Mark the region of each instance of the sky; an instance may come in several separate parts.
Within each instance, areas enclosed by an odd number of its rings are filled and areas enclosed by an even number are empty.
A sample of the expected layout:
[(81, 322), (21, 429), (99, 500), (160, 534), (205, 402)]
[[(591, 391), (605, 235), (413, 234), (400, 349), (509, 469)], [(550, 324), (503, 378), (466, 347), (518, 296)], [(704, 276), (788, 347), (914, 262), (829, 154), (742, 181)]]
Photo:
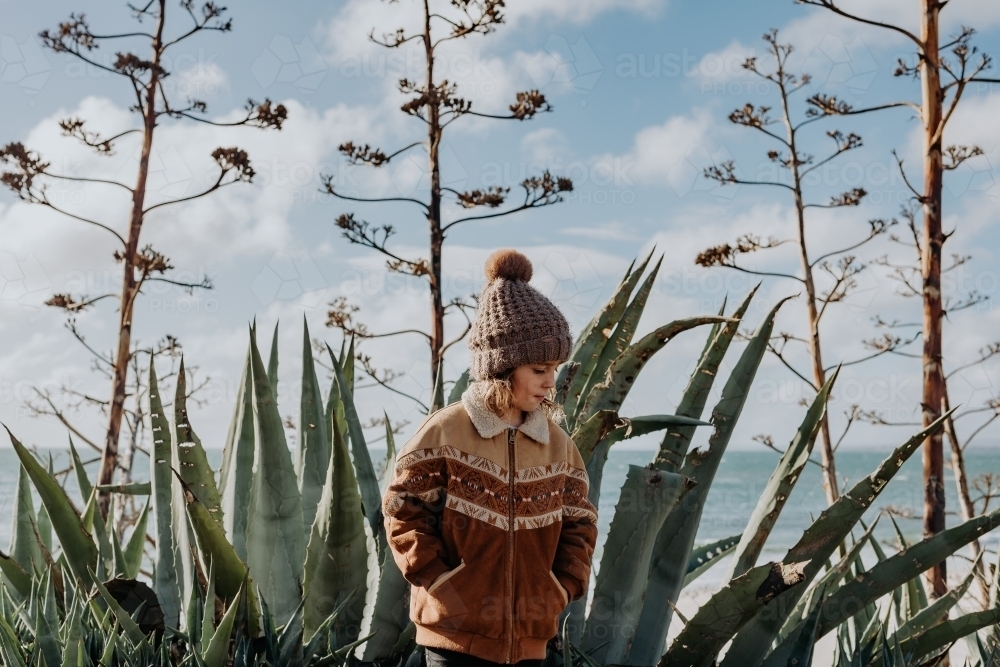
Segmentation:
[[(857, 107), (919, 99), (919, 82), (893, 76), (896, 60), (914, 61), (907, 38), (784, 0), (751, 3), (728, 0), (509, 0), (504, 23), (492, 35), (470, 37), (443, 48), (436, 66), (479, 111), (502, 114), (520, 90), (539, 89), (554, 109), (525, 122), (465, 117), (448, 128), (442, 148), (444, 185), (459, 190), (517, 184), (545, 170), (572, 178), (575, 188), (559, 204), (487, 222), (457, 225), (444, 244), (444, 280), (447, 298), (479, 292), (485, 258), (497, 247), (517, 247), (535, 263), (534, 285), (558, 304), (577, 332), (612, 293), (632, 259), (651, 253), (664, 258), (637, 335), (676, 319), (732, 308), (759, 280), (752, 275), (694, 264), (698, 252), (749, 233), (783, 240), (793, 235), (793, 204), (784, 188), (720, 185), (702, 177), (703, 168), (732, 159), (746, 178), (772, 175), (767, 136), (729, 123), (728, 114), (747, 103), (778, 107), (775, 87), (740, 67), (749, 55), (767, 63), (762, 35), (773, 27), (795, 50), (790, 65), (813, 78), (796, 99), (792, 114), (802, 119), (807, 95), (833, 94)], [(230, 9), (233, 31), (199, 35), (170, 52), (168, 95), (205, 100), (211, 119), (235, 120), (248, 99), (282, 102), (290, 116), (280, 132), (164, 120), (154, 141), (150, 196), (154, 202), (193, 195), (213, 177), (210, 153), (218, 146), (238, 146), (248, 151), (257, 177), (202, 200), (163, 209), (148, 219), (142, 238), (170, 258), (176, 281), (210, 279), (215, 289), (190, 294), (172, 285), (153, 285), (136, 305), (135, 336), (145, 345), (168, 334), (179, 337), (197, 379), (206, 383), (190, 419), (207, 447), (223, 446), (253, 320), (266, 347), (275, 324), (280, 326), (280, 411), (297, 420), (304, 320), (312, 336), (339, 348), (340, 333), (325, 326), (329, 304), (341, 296), (360, 307), (357, 316), (373, 333), (428, 326), (427, 291), (419, 281), (389, 273), (382, 256), (345, 240), (333, 222), (342, 213), (394, 227), (393, 250), (413, 259), (427, 255), (426, 223), (412, 203), (354, 204), (320, 193), (324, 174), (358, 197), (423, 197), (427, 188), (426, 152), (418, 145), (380, 170), (348, 166), (336, 148), (345, 141), (381, 147), (387, 153), (425, 138), (421, 122), (400, 112), (399, 78), (421, 76), (422, 60), (415, 49), (388, 51), (367, 38), (418, 24), (416, 2), (349, 1), (241, 4)], [(116, 290), (121, 279), (110, 234), (14, 198), (0, 191), (0, 420), (29, 445), (62, 447), (66, 431), (54, 419), (33, 417), (25, 405), (35, 390), (65, 386), (103, 398), (109, 389), (57, 310), (42, 305), (55, 292), (95, 295)], [(23, 142), (65, 173), (134, 181), (139, 145), (129, 136), (106, 158), (59, 134), (58, 120), (75, 116), (106, 136), (136, 126), (127, 83), (42, 47), (37, 34), (82, 10), (95, 32), (128, 31), (135, 26), (124, 3), (0, 2), (0, 143)], [(945, 369), (954, 372), (952, 403), (975, 409), (998, 394), (998, 360), (966, 367), (997, 335), (1000, 85), (969, 88), (944, 138), (947, 144), (978, 144), (985, 153), (946, 176), (945, 229), (954, 230), (945, 251), (972, 258), (945, 276), (945, 295), (955, 299), (974, 289), (990, 300), (950, 316), (946, 328)], [(808, 210), (809, 249), (814, 257), (865, 238), (869, 219), (892, 219), (910, 196), (890, 151), (896, 149), (912, 182), (919, 182), (921, 138), (913, 113), (905, 109), (823, 121), (803, 133), (806, 151), (822, 157), (832, 144), (827, 130), (858, 133), (864, 146), (831, 162), (808, 186), (809, 201), (823, 202), (842, 191), (862, 186), (870, 193), (859, 208)], [(825, 363), (851, 362), (869, 354), (861, 341), (883, 335), (872, 318), (919, 323), (920, 308), (874, 259), (912, 263), (913, 251), (902, 232), (898, 244), (883, 237), (855, 252), (869, 266), (848, 301), (831, 306), (823, 325)], [(896, 422), (919, 422), (920, 360), (896, 355), (843, 368), (829, 408), (835, 437), (843, 430), (847, 406), (858, 404)], [(769, 433), (780, 446), (792, 438), (813, 390), (770, 356), (757, 375), (732, 447), (754, 449), (753, 435)], [(622, 411), (623, 416), (672, 412), (708, 333), (704, 328), (677, 337), (647, 365)], [(427, 402), (430, 386), (426, 344), (414, 335), (362, 341), (360, 348), (378, 366), (400, 374), (395, 386)], [(49, 194), (65, 208), (124, 230), (129, 201), (112, 187), (56, 184)], [(942, 16), (946, 35), (973, 24), (980, 50), (1000, 56), (1000, 4), (992, 0), (954, 0)], [(402, 427), (402, 443), (424, 418), (417, 402), (359, 380), (358, 407), (365, 420), (385, 414)], [(77, 317), (76, 325), (96, 350), (112, 348), (116, 306), (108, 300)], [(916, 30), (918, 0), (844, 1), (843, 6)], [(904, 440), (911, 427), (854, 425), (844, 440), (844, 449), (883, 448)], [(766, 277), (744, 322), (751, 329), (777, 300), (801, 291), (791, 280)], [(755, 271), (797, 271), (793, 244), (751, 256)], [(800, 337), (805, 329), (805, 305), (794, 299), (782, 307), (775, 328)], [(68, 415), (81, 430), (98, 440), (104, 420), (90, 409), (72, 409)], [(454, 380), (468, 365), (468, 351), (459, 343), (447, 355), (446, 379)], [(139, 40), (119, 40), (93, 51), (98, 62), (111, 62), (117, 49), (141, 48)], [(187, 28), (187, 18), (172, 1), (166, 30), (173, 35)], [(986, 428), (973, 446), (995, 446), (998, 430)], [(957, 423), (963, 438), (980, 424), (974, 414)], [(805, 369), (805, 351), (792, 345), (788, 360)], [(449, 336), (461, 332), (462, 320), (448, 320)], [(457, 219), (460, 210), (449, 203), (444, 219)], [(734, 363), (736, 347), (722, 367), (725, 378)], [(655, 448), (655, 436), (628, 444)]]

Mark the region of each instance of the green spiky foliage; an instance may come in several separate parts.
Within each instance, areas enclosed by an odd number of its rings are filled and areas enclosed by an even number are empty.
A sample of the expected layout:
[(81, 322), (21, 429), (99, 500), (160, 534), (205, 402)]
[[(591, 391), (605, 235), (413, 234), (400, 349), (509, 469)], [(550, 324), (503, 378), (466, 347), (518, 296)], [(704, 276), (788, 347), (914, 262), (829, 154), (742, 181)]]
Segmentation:
[[(319, 383), (308, 332), (304, 327), (297, 449), (291, 452), (277, 405), (277, 328), (265, 366), (253, 326), (219, 472), (213, 470), (187, 413), (183, 373), (177, 379), (172, 416), (164, 410), (154, 366), (149, 368), (150, 482), (94, 488), (72, 448), (73, 471), (87, 504), (77, 508), (45, 465), (11, 435), (20, 464), (10, 554), (0, 553), (0, 665), (86, 667), (301, 667), (354, 664), (406, 667), (422, 660), (408, 616), (408, 587), (388, 549), (380, 503), (397, 451), (389, 426), (382, 480), (377, 477), (354, 400), (354, 342), (345, 340), (338, 355), (328, 346), (333, 379), (325, 393)], [(957, 525), (929, 539), (909, 544), (899, 532), (898, 550), (889, 554), (862, 519), (899, 469), (942, 420), (915, 434), (815, 520), (780, 561), (757, 562), (806, 465), (837, 373), (816, 394), (781, 456), (743, 533), (707, 543), (697, 536), (707, 494), (744, 408), (782, 302), (765, 313), (734, 358), (717, 402), (705, 416), (715, 383), (757, 290), (752, 290), (728, 317), (723, 313), (677, 319), (635, 339), (661, 263), (650, 256), (629, 268), (611, 298), (579, 335), (570, 360), (558, 371), (557, 398), (590, 477), (592, 502), (597, 503), (609, 454), (616, 442), (657, 432), (662, 442), (647, 466), (631, 466), (620, 497), (644, 500), (617, 504), (595, 573), (593, 602), (575, 601), (564, 612), (544, 667), (659, 666), (751, 667), (811, 664), (819, 638), (836, 636), (835, 664), (847, 666), (933, 665), (955, 641), (967, 640), (971, 665), (999, 667), (997, 577), (993, 577), (988, 608), (971, 612), (959, 605), (973, 583), (971, 574), (944, 597), (928, 601), (919, 574), (1000, 525), (1000, 510)], [(628, 417), (619, 414), (645, 366), (671, 339), (709, 333), (677, 406), (663, 404), (657, 414)], [(667, 633), (681, 591), (731, 554), (727, 583), (693, 614), (668, 646)], [(134, 529), (123, 540), (95, 512), (99, 490), (149, 497)], [(438, 378), (434, 404), (459, 400), (469, 381), (467, 372), (454, 381)], [(705, 447), (691, 447), (699, 427), (707, 434)], [(673, 385), (673, 377), (655, 380), (655, 388)]]

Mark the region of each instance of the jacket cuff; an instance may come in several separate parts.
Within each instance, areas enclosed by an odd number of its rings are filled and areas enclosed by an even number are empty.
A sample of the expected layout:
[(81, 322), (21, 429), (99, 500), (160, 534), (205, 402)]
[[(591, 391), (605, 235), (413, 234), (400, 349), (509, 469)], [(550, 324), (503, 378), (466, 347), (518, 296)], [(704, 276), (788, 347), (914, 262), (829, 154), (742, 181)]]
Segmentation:
[(558, 581), (563, 587), (566, 590), (569, 597), (569, 602), (572, 602), (582, 597), (584, 592), (579, 581), (560, 572), (552, 571)]
[(435, 580), (444, 573), (451, 569), (440, 557), (437, 557), (422, 568), (415, 572), (411, 572), (406, 578), (411, 584), (426, 588), (430, 587)]

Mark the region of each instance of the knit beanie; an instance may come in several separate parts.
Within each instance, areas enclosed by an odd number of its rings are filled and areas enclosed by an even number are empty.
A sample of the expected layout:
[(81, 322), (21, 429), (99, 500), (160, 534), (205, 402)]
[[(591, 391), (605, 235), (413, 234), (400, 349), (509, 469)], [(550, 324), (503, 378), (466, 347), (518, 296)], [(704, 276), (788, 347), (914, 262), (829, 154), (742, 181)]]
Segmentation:
[(525, 364), (566, 361), (570, 355), (573, 341), (566, 318), (550, 300), (529, 284), (533, 271), (530, 259), (512, 248), (495, 251), (488, 259), (484, 268), (487, 282), (481, 293), (477, 314), (467, 342), (471, 353), (471, 377), (476, 380), (485, 380)]

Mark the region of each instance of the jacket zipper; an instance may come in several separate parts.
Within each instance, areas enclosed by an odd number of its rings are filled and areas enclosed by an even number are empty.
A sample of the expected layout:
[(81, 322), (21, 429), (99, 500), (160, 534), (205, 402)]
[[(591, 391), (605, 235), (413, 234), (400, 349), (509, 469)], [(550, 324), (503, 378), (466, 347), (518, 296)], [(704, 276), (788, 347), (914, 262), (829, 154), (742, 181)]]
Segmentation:
[(514, 497), (515, 463), (515, 443), (516, 429), (508, 428), (508, 460), (509, 478), (508, 501), (509, 519), (508, 546), (508, 615), (509, 639), (506, 658), (505, 662), (510, 663), (514, 631), (513, 595), (514, 575), (514, 530), (515, 526)]

